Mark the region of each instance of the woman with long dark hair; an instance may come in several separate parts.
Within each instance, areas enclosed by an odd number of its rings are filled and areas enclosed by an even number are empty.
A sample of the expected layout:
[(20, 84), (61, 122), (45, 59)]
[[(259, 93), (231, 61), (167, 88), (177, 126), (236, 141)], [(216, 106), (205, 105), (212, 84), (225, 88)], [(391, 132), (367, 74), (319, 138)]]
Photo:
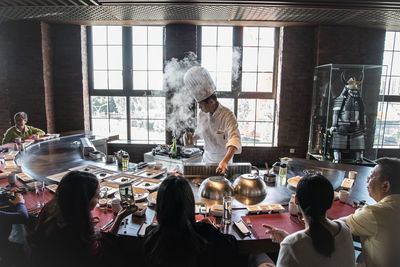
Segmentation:
[(106, 252), (112, 255), (113, 240), (115, 244), (115, 235), (123, 218), (134, 211), (134, 209), (122, 210), (117, 216), (109, 232), (110, 233), (99, 233), (94, 230), (94, 221), (91, 215), (91, 212), (97, 204), (100, 190), (98, 181), (95, 175), (85, 172), (75, 171), (71, 171), (63, 177), (57, 189), (55, 197), (42, 209), (34, 232), (28, 239), (31, 249), (31, 255), (32, 263), (37, 266), (98, 266), (107, 263)]
[(327, 218), (326, 213), (332, 204), (334, 196), (333, 188), (330, 182), (323, 175), (308, 175), (300, 180), (297, 186), (296, 193), (296, 204), (298, 204), (304, 217), (305, 225), (305, 229), (297, 232), (290, 235), (286, 232), (266, 225), (267, 231), (272, 237), (272, 241), (280, 243), (280, 250), (277, 265), (278, 267), (291, 266), (337, 266), (346, 267), (355, 265), (354, 251), (351, 232), (345, 223), (339, 220), (331, 220)]
[(215, 227), (208, 223), (195, 221), (195, 203), (192, 190), (188, 182), (185, 178), (178, 176), (168, 176), (162, 183), (159, 189), (157, 197), (156, 214), (158, 225), (154, 227), (147, 233), (145, 241), (145, 252), (147, 265), (153, 267), (172, 266), (176, 267), (185, 266), (231, 266), (237, 253), (236, 240), (233, 236), (220, 233)]

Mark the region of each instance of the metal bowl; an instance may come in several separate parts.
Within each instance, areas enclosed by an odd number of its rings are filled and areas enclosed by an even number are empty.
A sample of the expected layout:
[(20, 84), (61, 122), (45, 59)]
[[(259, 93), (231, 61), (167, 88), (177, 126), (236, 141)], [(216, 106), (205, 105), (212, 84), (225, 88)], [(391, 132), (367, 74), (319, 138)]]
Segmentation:
[(233, 196), (233, 188), (231, 183), (229, 180), (222, 176), (213, 176), (204, 180), (201, 184), (199, 189), (199, 193), (201, 197), (213, 200), (222, 200), (224, 196)]
[(251, 174), (244, 174), (240, 176), (234, 181), (233, 187), (234, 185), (234, 192), (240, 196), (254, 198), (264, 197), (266, 195), (267, 191), (266, 185), (262, 178), (260, 176)]

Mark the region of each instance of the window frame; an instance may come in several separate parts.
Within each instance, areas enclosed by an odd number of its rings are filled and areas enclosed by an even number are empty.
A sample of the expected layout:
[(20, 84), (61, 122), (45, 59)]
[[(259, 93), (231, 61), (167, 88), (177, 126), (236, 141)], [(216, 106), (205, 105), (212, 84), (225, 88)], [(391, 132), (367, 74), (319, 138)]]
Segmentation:
[[(389, 94), (391, 90), (392, 80), (393, 77), (400, 78), (400, 75), (393, 75), (392, 73), (394, 61), (394, 57), (395, 53), (400, 53), (400, 48), (396, 50), (396, 35), (400, 35), (400, 31), (386, 31), (385, 36), (385, 43), (386, 41), (386, 33), (390, 32), (394, 33), (392, 46), (388, 51), (385, 44), (383, 52), (383, 58), (385, 53), (389, 52), (391, 54), (390, 61), (390, 65), (387, 70), (386, 73), (382, 73), (381, 77), (385, 82), (385, 89), (384, 94), (379, 93), (379, 103), (382, 104), (382, 115), (381, 117), (382, 121), (380, 124), (380, 128), (375, 130), (379, 132), (378, 143), (373, 145), (378, 148), (391, 149), (398, 149), (400, 145), (399, 144), (395, 145), (384, 145), (385, 135), (385, 129), (387, 124), (391, 124), (390, 121), (387, 121), (388, 110), (389, 108), (389, 103), (395, 103), (400, 104), (400, 95)], [(400, 122), (395, 124), (400, 126)]]
[[(243, 50), (243, 28), (246, 26), (232, 26), (210, 25), (199, 25), (197, 31), (197, 44), (198, 50), (197, 59), (201, 64), (202, 54), (202, 26), (229, 27), (233, 27), (232, 38), (233, 38), (232, 45), (232, 49), (239, 49), (240, 53), (240, 66), (238, 71), (239, 75), (236, 81), (232, 81), (231, 91), (217, 91), (217, 98), (232, 98), (234, 103), (234, 108), (233, 112), (238, 119), (238, 99), (272, 99), (275, 101), (273, 114), (272, 142), (261, 146), (257, 144), (254, 137), (253, 145), (247, 147), (276, 147), (277, 143), (278, 134), (275, 127), (277, 120), (277, 93), (279, 57), (280, 42), (279, 44), (280, 28), (278, 27), (269, 27), (275, 29), (274, 36), (274, 54), (273, 71), (272, 92), (241, 92), (242, 74)], [(256, 125), (256, 118), (254, 118), (254, 122)], [(254, 26), (259, 28), (264, 26)]]
[[(92, 102), (91, 97), (95, 96), (116, 97), (126, 97), (127, 139), (127, 140), (135, 142), (136, 140), (131, 139), (132, 134), (131, 129), (131, 112), (130, 108), (131, 104), (130, 97), (147, 97), (148, 100), (151, 97), (162, 97), (167, 98), (167, 93), (162, 87), (162, 90), (143, 90), (133, 89), (133, 63), (132, 56), (133, 52), (132, 31), (133, 24), (132, 26), (122, 26), (122, 78), (123, 88), (122, 90), (118, 89), (94, 89), (93, 64), (93, 49), (92, 30), (92, 26), (87, 26), (87, 47), (88, 69), (89, 105), (89, 111), (90, 129), (93, 130), (92, 118)], [(162, 60), (164, 64), (165, 61), (165, 26), (161, 26), (163, 33), (162, 49), (163, 53)], [(152, 144), (152, 142), (149, 138), (149, 128), (148, 130), (147, 141), (141, 142), (136, 142), (139, 144)], [(147, 122), (149, 127), (149, 120), (148, 116), (149, 110), (149, 105), (147, 105)], [(110, 130), (110, 113), (108, 113), (109, 128)], [(154, 26), (142, 25), (146, 27), (161, 27), (159, 26)], [(113, 25), (101, 25), (108, 27)], [(147, 48), (152, 45), (146, 44)], [(167, 123), (165, 113), (165, 124)], [(166, 129), (164, 133), (166, 139)]]

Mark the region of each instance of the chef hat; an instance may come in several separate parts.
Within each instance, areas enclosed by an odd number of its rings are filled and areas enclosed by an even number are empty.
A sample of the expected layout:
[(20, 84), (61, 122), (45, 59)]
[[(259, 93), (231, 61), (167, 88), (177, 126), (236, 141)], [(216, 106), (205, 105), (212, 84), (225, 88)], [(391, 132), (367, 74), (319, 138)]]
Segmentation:
[(184, 77), (184, 83), (186, 87), (191, 93), (197, 102), (203, 101), (209, 97), (214, 93), (216, 88), (214, 83), (208, 71), (202, 67), (196, 66), (189, 69), (186, 73)]

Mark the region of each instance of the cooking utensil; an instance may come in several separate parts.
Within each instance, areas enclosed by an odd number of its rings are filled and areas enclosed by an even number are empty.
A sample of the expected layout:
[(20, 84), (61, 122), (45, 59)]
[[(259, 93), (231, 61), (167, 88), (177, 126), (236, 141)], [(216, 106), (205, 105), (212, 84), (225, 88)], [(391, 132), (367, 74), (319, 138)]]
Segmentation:
[(259, 237), (255, 229), (253, 228), (250, 218), (247, 218), (246, 221), (247, 226), (251, 229), (251, 231), (256, 239), (259, 239)]
[(233, 185), (235, 193), (241, 196), (254, 198), (252, 197), (261, 197), (266, 195), (267, 193), (267, 189), (265, 183), (261, 177), (256, 174), (243, 174), (237, 178), (236, 179)]

